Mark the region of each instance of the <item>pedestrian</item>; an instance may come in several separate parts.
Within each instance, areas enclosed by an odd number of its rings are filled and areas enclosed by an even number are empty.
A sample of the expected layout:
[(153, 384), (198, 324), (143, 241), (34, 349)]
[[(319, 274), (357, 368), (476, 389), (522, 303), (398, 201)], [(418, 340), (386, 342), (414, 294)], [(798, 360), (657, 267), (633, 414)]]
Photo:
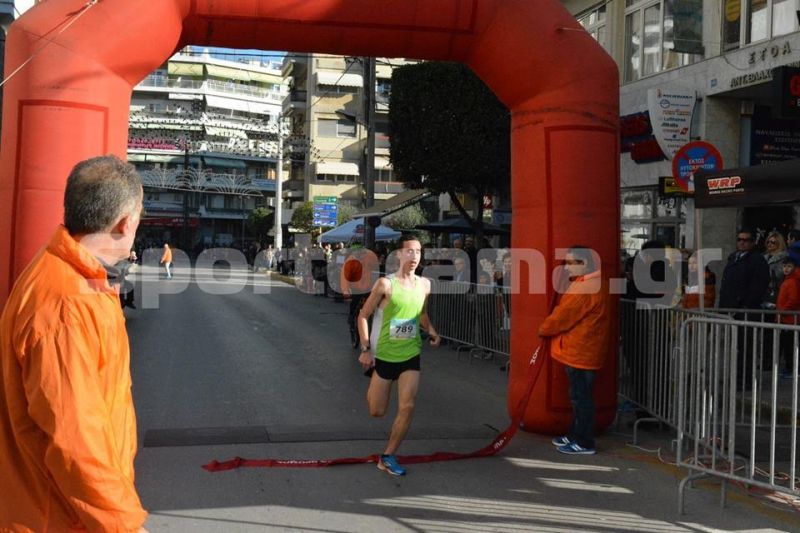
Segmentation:
[[(743, 310), (732, 314), (734, 319), (741, 320), (753, 319), (760, 320), (761, 316), (749, 317), (745, 310), (760, 309), (770, 280), (769, 267), (765, 259), (754, 251), (755, 243), (755, 233), (751, 229), (743, 228), (737, 233), (736, 251), (730, 254), (723, 272), (720, 289), (719, 308)], [(753, 350), (752, 334), (751, 330), (744, 328), (737, 337), (736, 357), (737, 367), (737, 390), (751, 390), (753, 385), (753, 359), (757, 357)]]
[(0, 495), (0, 531), (24, 532), (109, 531), (140, 531), (146, 517), (134, 485), (134, 462), (137, 440), (131, 385), (129, 344), (117, 291), (108, 283), (107, 268), (128, 256), (140, 219), (143, 196), (141, 181), (133, 167), (112, 155), (85, 160), (74, 167), (67, 179), (64, 200), (64, 222), (16, 281), (0, 319)]
[(719, 307), (730, 309), (756, 309), (760, 308), (770, 280), (769, 267), (766, 260), (759, 254), (754, 252), (755, 240), (753, 231), (745, 228), (737, 233), (736, 251), (729, 255), (721, 281)]
[[(783, 260), (783, 268), (784, 280), (780, 288), (777, 300), (777, 308), (779, 312), (790, 312), (778, 315), (778, 322), (782, 324), (797, 325), (798, 314), (792, 312), (800, 311), (800, 270), (796, 267), (800, 266), (800, 253), (791, 250)], [(780, 333), (781, 378), (792, 378), (794, 374), (794, 342), (795, 332), (782, 329)]]
[(591, 250), (582, 246), (572, 246), (565, 256), (565, 269), (571, 282), (552, 313), (544, 320), (539, 329), (539, 336), (549, 340), (551, 357), (564, 365), (569, 382), (569, 394), (573, 410), (573, 420), (569, 431), (566, 435), (554, 438), (552, 442), (562, 454), (595, 454), (596, 450), (594, 434), (595, 408), (593, 397), (593, 388), (596, 372), (605, 365), (609, 351), (612, 320), (610, 295), (607, 282), (601, 278), (600, 269), (596, 268)]
[(358, 248), (352, 250), (344, 263), (340, 273), (340, 285), (342, 294), (345, 299), (349, 299), (350, 303), (348, 317), (348, 324), (353, 348), (359, 348), (359, 337), (357, 325), (357, 317), (373, 286), (373, 280), (377, 278), (378, 260), (374, 252), (365, 248)]
[(765, 242), (766, 251), (763, 256), (767, 263), (769, 268), (769, 283), (761, 306), (766, 309), (775, 309), (777, 297), (780, 285), (783, 280), (783, 261), (787, 256), (787, 247), (783, 237), (778, 231), (773, 231), (768, 233)]
[(159, 262), (164, 265), (166, 273), (166, 279), (172, 279), (172, 274), (171, 270), (172, 262), (172, 251), (168, 243), (164, 243), (162, 256)]
[(713, 308), (716, 297), (716, 277), (706, 265), (701, 277), (699, 270), (698, 260), (696, 254), (691, 254), (687, 260), (688, 267), (681, 305), (682, 309), (706, 308), (704, 309)]
[(134, 266), (137, 260), (137, 255), (135, 251), (131, 249), (129, 256), (118, 263), (116, 267), (119, 272), (118, 281), (121, 308), (128, 307), (136, 309), (134, 301), (134, 285), (127, 279), (133, 266)]
[[(414, 272), (421, 259), (421, 243), (415, 236), (404, 236), (400, 238), (399, 267), (395, 274), (378, 279), (358, 316), (358, 330), (361, 344), (359, 362), (371, 379), (367, 394), (367, 401), (370, 414), (375, 417), (384, 417), (389, 403), (393, 382), (398, 381), (398, 408), (387, 445), (377, 464), (378, 468), (393, 475), (405, 475), (406, 469), (399, 464), (395, 455), (410, 426), (419, 385), (420, 359), (422, 344), (420, 329), (427, 330), (431, 346), (438, 347), (440, 339), (427, 314), (427, 302), (431, 285), (430, 280), (417, 276)], [(368, 317), (373, 316), (371, 340), (368, 335)]]

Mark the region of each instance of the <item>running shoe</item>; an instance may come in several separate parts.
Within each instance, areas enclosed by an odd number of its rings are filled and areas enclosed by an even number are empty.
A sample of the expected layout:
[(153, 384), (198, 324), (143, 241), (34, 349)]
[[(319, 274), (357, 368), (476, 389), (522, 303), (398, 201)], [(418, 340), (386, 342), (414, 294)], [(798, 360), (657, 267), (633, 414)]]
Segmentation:
[(558, 452), (571, 455), (591, 455), (596, 453), (596, 450), (593, 448), (585, 448), (574, 442), (570, 442), (570, 443), (563, 446), (558, 447), (557, 450)]
[(559, 447), (568, 445), (571, 441), (569, 440), (568, 436), (564, 435), (566, 436), (561, 436), (553, 438), (551, 442), (555, 446)]
[(406, 469), (400, 466), (395, 455), (381, 455), (379, 460), (377, 464), (377, 468), (388, 473), (392, 475), (401, 476), (406, 474)]

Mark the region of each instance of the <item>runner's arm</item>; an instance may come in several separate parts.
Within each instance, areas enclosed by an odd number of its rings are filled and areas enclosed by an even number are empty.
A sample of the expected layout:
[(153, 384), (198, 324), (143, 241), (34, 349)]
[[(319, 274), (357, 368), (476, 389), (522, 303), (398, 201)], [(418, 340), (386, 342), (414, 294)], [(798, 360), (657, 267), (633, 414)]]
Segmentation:
[(391, 290), (389, 281), (385, 278), (380, 278), (375, 284), (370, 294), (362, 306), (357, 319), (357, 325), (360, 341), (362, 345), (369, 345), (369, 334), (368, 319), (374, 312), (383, 299)]

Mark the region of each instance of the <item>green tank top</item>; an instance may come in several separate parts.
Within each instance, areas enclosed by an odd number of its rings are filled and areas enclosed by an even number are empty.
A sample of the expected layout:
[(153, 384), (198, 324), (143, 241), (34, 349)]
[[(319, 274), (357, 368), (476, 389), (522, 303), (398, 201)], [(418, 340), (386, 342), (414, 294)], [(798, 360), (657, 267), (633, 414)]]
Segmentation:
[(383, 309), (376, 310), (373, 317), (372, 337), (371, 341), (374, 351), (375, 357), (387, 362), (404, 362), (420, 354), (422, 345), (419, 320), (423, 309), (425, 298), (425, 293), (419, 277), (414, 276), (414, 288), (404, 288), (393, 275), (386, 278), (390, 280), (392, 290), (389, 302)]

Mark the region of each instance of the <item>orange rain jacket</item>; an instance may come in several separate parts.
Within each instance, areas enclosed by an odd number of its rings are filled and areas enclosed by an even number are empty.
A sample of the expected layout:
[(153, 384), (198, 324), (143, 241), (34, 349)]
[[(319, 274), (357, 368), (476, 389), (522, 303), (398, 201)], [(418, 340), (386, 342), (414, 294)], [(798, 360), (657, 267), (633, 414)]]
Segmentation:
[(604, 366), (608, 353), (611, 325), (611, 315), (610, 296), (607, 283), (602, 280), (598, 270), (584, 276), (576, 278), (570, 285), (551, 315), (547, 317), (540, 327), (540, 334), (544, 337), (553, 337), (551, 341), (551, 354), (553, 358), (570, 367), (588, 370), (595, 370)]
[(135, 416), (132, 402), (128, 339), (117, 293), (109, 284), (104, 267), (61, 226), (16, 282), (0, 320), (0, 532), (138, 531), (147, 517), (134, 487), (133, 463), (137, 444)]
[(171, 263), (172, 261), (172, 252), (171, 248), (165, 248), (162, 254), (162, 256), (160, 260), (160, 263)]

